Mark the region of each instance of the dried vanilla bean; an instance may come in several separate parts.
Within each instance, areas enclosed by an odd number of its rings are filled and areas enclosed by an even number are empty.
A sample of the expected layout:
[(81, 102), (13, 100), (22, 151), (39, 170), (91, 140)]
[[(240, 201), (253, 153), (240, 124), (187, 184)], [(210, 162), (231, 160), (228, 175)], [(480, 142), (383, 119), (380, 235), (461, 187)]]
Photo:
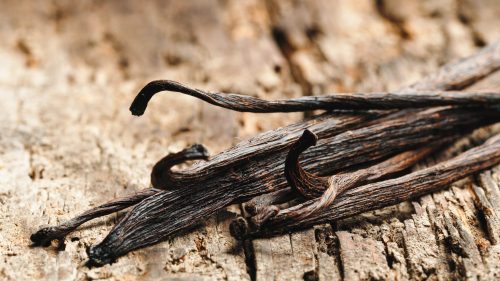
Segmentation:
[(151, 98), (157, 93), (163, 91), (170, 91), (182, 93), (196, 97), (214, 105), (237, 111), (262, 113), (304, 111), (322, 109), (326, 110), (343, 109), (377, 109), (425, 107), (443, 105), (488, 105), (492, 103), (498, 103), (499, 97), (497, 93), (439, 92), (460, 89), (462, 89), (492, 72), (500, 68), (500, 40), (476, 54), (459, 62), (447, 65), (438, 73), (425, 78), (401, 91), (390, 93), (362, 93), (334, 94), (322, 96), (313, 96), (277, 101), (267, 101), (252, 97), (235, 94), (213, 93), (191, 88), (177, 82), (168, 80), (159, 80), (148, 83), (138, 94), (130, 107), (131, 114), (139, 116), (143, 114)]
[(255, 215), (259, 213), (263, 209), (273, 205), (282, 204), (290, 201), (296, 198), (296, 194), (288, 186), (286, 188), (274, 191), (275, 192), (266, 193), (255, 197), (250, 200), (244, 204), (245, 211), (251, 215)]
[[(262, 134), (258, 137), (240, 143), (225, 153), (217, 155), (212, 163), (205, 165), (201, 164), (187, 171), (180, 172), (169, 181), (165, 181), (164, 186), (154, 185), (159, 188), (172, 188), (180, 182), (185, 183), (189, 181), (196, 182), (216, 175), (218, 171), (232, 167), (239, 161), (244, 161), (254, 154), (267, 152), (272, 153), (282, 149), (297, 139), (302, 131), (314, 123), (332, 122), (318, 128), (312, 128), (321, 139), (343, 130), (328, 130), (330, 126), (346, 128), (350, 126), (355, 127), (355, 122), (361, 123), (374, 118), (375, 112), (371, 112), (371, 116), (358, 116), (346, 114), (336, 115), (328, 114), (313, 118), (307, 122), (285, 127)], [(475, 54), (458, 62), (449, 64), (440, 69), (436, 74), (431, 75), (412, 85), (397, 91), (403, 93), (414, 91), (453, 90), (459, 90), (484, 77), (500, 68), (500, 40)], [(144, 111), (147, 103), (154, 93), (148, 90), (148, 94), (138, 94), (131, 106), (131, 110), (137, 113)], [(201, 169), (205, 173), (200, 173)]]
[(34, 245), (41, 246), (49, 246), (52, 240), (59, 240), (59, 243), (63, 243), (65, 236), (76, 229), (77, 227), (86, 222), (93, 219), (120, 211), (134, 205), (151, 196), (157, 193), (159, 190), (152, 188), (137, 192), (131, 196), (115, 199), (83, 213), (74, 218), (56, 226), (51, 226), (43, 228), (32, 234), (30, 238)]
[[(353, 186), (365, 182), (372, 182), (392, 173), (399, 172), (410, 167), (437, 148), (437, 143), (445, 143), (454, 139), (454, 137), (446, 138), (437, 142), (418, 149), (404, 152), (390, 158), (367, 168), (363, 168), (352, 172), (342, 172), (331, 177), (327, 178), (314, 175), (309, 173), (302, 168), (299, 162), (299, 155), (305, 150), (310, 147), (315, 145), (319, 137), (309, 130), (305, 130), (301, 137), (291, 149), (285, 160), (285, 175), (290, 186), (305, 198), (310, 199), (322, 196), (324, 192), (332, 187), (335, 189), (335, 194), (339, 194)], [(331, 196), (334, 196), (332, 192)]]
[(488, 106), (500, 103), (500, 93), (494, 92), (437, 91), (391, 92), (353, 93), (338, 93), (319, 96), (305, 96), (286, 100), (268, 101), (253, 97), (243, 95), (209, 92), (188, 87), (178, 82), (169, 80), (157, 80), (149, 83), (139, 92), (130, 108), (132, 113), (139, 116), (143, 114), (150, 99), (157, 93), (161, 91), (169, 91), (183, 93), (203, 100), (214, 105), (237, 111), (258, 113), (289, 112), (319, 110), (357, 110), (414, 108), (451, 105), (470, 106)]
[(448, 91), (449, 90), (458, 90), (463, 89), (468, 86), (492, 73), (500, 68), (500, 39), (491, 44), (477, 52), (477, 53), (456, 62), (450, 63), (444, 66), (436, 73), (428, 76), (409, 86), (402, 90), (404, 92), (436, 90)]

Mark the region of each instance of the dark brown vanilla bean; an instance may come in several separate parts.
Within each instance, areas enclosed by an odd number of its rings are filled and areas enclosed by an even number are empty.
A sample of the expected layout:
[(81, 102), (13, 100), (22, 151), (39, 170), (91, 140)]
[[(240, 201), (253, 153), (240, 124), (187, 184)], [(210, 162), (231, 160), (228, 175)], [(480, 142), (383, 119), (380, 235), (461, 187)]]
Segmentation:
[(66, 235), (73, 231), (79, 226), (88, 221), (93, 219), (120, 211), (134, 205), (151, 196), (157, 193), (160, 190), (154, 189), (147, 189), (128, 196), (113, 200), (83, 213), (74, 218), (56, 226), (53, 226), (42, 228), (30, 236), (30, 238), (34, 245), (45, 246), (49, 246), (52, 240), (58, 240), (61, 244)]
[(316, 145), (318, 138), (316, 135), (309, 130), (305, 130), (303, 134), (291, 148), (285, 160), (285, 171), (284, 171), (287, 182), (294, 191), (299, 194), (308, 199), (318, 197), (317, 193), (321, 195), (323, 191), (327, 189), (330, 184), (329, 180), (325, 178), (315, 176), (305, 171), (299, 164), (298, 158), (301, 153), (311, 146)]
[(169, 91), (183, 93), (203, 100), (214, 105), (237, 111), (258, 113), (289, 112), (319, 110), (357, 110), (380, 109), (397, 109), (452, 105), (471, 106), (485, 106), (496, 105), (500, 103), (500, 92), (464, 92), (426, 91), (414, 92), (406, 91), (405, 93), (397, 92), (349, 93), (338, 93), (319, 96), (307, 96), (286, 100), (268, 101), (253, 97), (235, 94), (215, 93), (205, 91), (188, 87), (175, 81), (167, 80), (157, 80), (149, 83), (139, 92), (130, 108), (132, 113), (139, 116), (143, 114), (150, 99), (157, 93), (163, 91)]
[[(359, 185), (362, 181), (367, 182), (372, 182), (381, 178), (387, 175), (401, 171), (410, 167), (442, 145), (454, 139), (454, 137), (448, 137), (425, 147), (414, 150), (404, 152), (390, 158), (367, 168), (363, 168), (352, 172), (343, 172), (333, 176), (334, 180), (337, 184), (334, 189), (329, 186), (308, 187), (315, 190), (313, 197), (324, 197), (320, 201), (332, 202), (336, 196), (355, 184)], [(260, 210), (264, 210), (269, 207), (287, 202), (292, 200), (297, 197), (291, 189), (288, 187), (277, 191), (260, 195), (253, 198), (244, 204), (245, 211), (254, 217)], [(287, 169), (285, 164), (285, 175)], [(298, 155), (293, 158), (297, 159)], [(292, 185), (288, 180), (289, 185)]]
[[(470, 57), (445, 66), (437, 74), (429, 76), (401, 91), (394, 93), (373, 93), (368, 95), (362, 94), (357, 95), (353, 94), (312, 97), (305, 97), (284, 101), (266, 101), (252, 97), (232, 94), (211, 93), (187, 87), (177, 82), (166, 80), (153, 81), (144, 87), (135, 98), (130, 108), (133, 115), (139, 116), (143, 114), (150, 99), (157, 93), (161, 91), (170, 91), (184, 93), (201, 99), (209, 103), (236, 111), (255, 112), (283, 112), (302, 111), (320, 109), (380, 109), (412, 107), (410, 108), (457, 104), (468, 105), (468, 98), (473, 103), (487, 104), (488, 93), (484, 98), (464, 93), (443, 93), (443, 96), (435, 92), (462, 89), (467, 86), (500, 68), (500, 40)], [(418, 93), (423, 91), (430, 91), (433, 93)], [(411, 97), (414, 91), (418, 91), (415, 96)], [(491, 98), (498, 99), (497, 94)]]
[(404, 92), (436, 90), (440, 90), (444, 91), (451, 90), (458, 90), (463, 89), (499, 69), (500, 69), (500, 40), (497, 41), (469, 57), (460, 60), (456, 62), (450, 63), (441, 68), (437, 73), (428, 76), (402, 90)]
[[(457, 109), (438, 108), (421, 111), (406, 111), (390, 115), (367, 123), (365, 127), (341, 133), (337, 135), (320, 140), (317, 146), (305, 152), (302, 164), (312, 172), (321, 174), (330, 174), (341, 169), (345, 169), (350, 166), (380, 159), (399, 151), (443, 138), (451, 134), (457, 133), (461, 128), (465, 129), (479, 126), (484, 123), (493, 122), (500, 118), (496, 110), (484, 110), (478, 111)], [(282, 168), (284, 163), (277, 162), (276, 159), (284, 159), (287, 153), (286, 149), (288, 145), (272, 153), (265, 151), (265, 153), (255, 152), (244, 159), (246, 161), (233, 161), (238, 155), (247, 155), (243, 147), (238, 145), (227, 151), (213, 157), (210, 161), (199, 163), (198, 168), (193, 170), (199, 173), (198, 181), (192, 181), (186, 182), (185, 189), (202, 183), (208, 185), (215, 184), (220, 185), (219, 181), (228, 184), (238, 181), (243, 186), (251, 186), (248, 190), (256, 190), (256, 193), (263, 193), (282, 188), (286, 186)], [(309, 128), (324, 131), (324, 123), (314, 124)], [(218, 172), (222, 180), (217, 177), (205, 177), (206, 174), (211, 175), (216, 174), (214, 167), (221, 167)], [(318, 159), (324, 164), (317, 170), (318, 165), (311, 158)], [(255, 142), (249, 141), (244, 143), (261, 143), (262, 139), (255, 138)], [(280, 143), (288, 143), (292, 136), (288, 137)], [(254, 187), (257, 182), (260, 187)], [(294, 130), (291, 134), (299, 133)], [(254, 196), (253, 192), (247, 196)], [(230, 162), (231, 166), (225, 166)], [(248, 189), (242, 186), (242, 190)]]
[(250, 200), (244, 204), (245, 211), (251, 215), (256, 215), (263, 208), (273, 205), (282, 204), (287, 202), (297, 197), (288, 186), (287, 188), (282, 189), (272, 192), (263, 194), (255, 197)]
[(311, 204), (321, 199), (315, 199), (290, 208), (271, 218), (261, 226), (259, 233), (247, 233), (251, 236), (266, 236), (281, 233), (347, 217), (402, 202), (423, 194), (435, 191), (448, 185), (455, 181), (500, 163), (500, 133), (491, 138), (482, 145), (471, 149), (454, 158), (424, 169), (397, 178), (360, 186), (346, 192), (342, 195), (326, 209), (297, 221), (288, 221), (288, 216), (301, 209), (306, 205)]
[[(310, 199), (322, 196), (324, 192), (333, 187), (335, 194), (339, 194), (354, 185), (366, 182), (377, 180), (386, 175), (401, 171), (410, 167), (434, 150), (437, 143), (429, 145), (423, 148), (404, 152), (390, 158), (367, 168), (360, 169), (353, 172), (343, 172), (328, 178), (323, 178), (309, 173), (304, 170), (299, 162), (299, 155), (306, 149), (315, 145), (319, 137), (309, 130), (305, 130), (301, 137), (291, 149), (285, 161), (285, 174), (289, 185), (300, 194), (306, 198)], [(438, 143), (445, 143), (455, 138), (452, 137), (441, 139)]]

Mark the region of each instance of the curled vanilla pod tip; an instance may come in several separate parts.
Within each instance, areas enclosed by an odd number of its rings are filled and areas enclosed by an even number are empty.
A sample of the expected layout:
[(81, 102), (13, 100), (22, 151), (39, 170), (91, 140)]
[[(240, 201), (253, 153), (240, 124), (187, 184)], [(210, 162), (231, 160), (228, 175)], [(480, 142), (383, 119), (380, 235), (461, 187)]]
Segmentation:
[(318, 140), (318, 136), (311, 131), (306, 129), (301, 136), (290, 149), (286, 157), (284, 173), (288, 184), (296, 193), (308, 199), (317, 197), (322, 194), (329, 184), (327, 179), (322, 177), (318, 177), (304, 170), (299, 163), (299, 157), (308, 147), (315, 146)]
[(209, 154), (206, 148), (201, 144), (195, 144), (190, 147), (183, 150), (177, 153), (173, 153), (169, 154), (156, 163), (153, 168), (151, 174), (151, 183), (154, 188), (163, 189), (171, 189), (180, 187), (185, 185), (185, 181), (179, 176), (179, 172), (175, 172), (171, 171), (172, 167), (190, 160), (205, 160), (205, 161), (209, 159)]

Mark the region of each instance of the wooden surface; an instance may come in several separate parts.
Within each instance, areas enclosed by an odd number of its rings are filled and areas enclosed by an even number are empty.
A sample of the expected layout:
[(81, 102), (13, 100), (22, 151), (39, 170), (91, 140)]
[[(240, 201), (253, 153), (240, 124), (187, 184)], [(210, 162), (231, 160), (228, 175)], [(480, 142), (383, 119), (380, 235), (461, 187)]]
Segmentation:
[[(241, 206), (233, 206), (209, 219), (196, 230), (121, 258), (115, 264), (91, 270), (84, 266), (86, 246), (100, 241), (116, 221), (117, 216), (96, 220), (70, 235), (65, 250), (30, 248), (29, 235), (41, 225), (58, 223), (106, 200), (148, 187), (151, 166), (166, 153), (177, 151), (194, 142), (204, 143), (214, 154), (255, 133), (301, 120), (302, 114), (265, 114), (236, 113), (214, 107), (189, 97), (172, 94), (159, 95), (142, 118), (131, 117), (128, 107), (138, 89), (150, 80), (168, 78), (204, 88), (245, 94), (271, 99), (333, 92), (394, 90), (417, 80), (445, 63), (470, 54), (500, 37), (500, 6), (496, 0), (388, 1), (275, 1), (253, 0), (231, 1), (24, 1), (5, 0), (0, 3), (0, 96), (2, 107), (0, 119), (0, 279), (5, 280), (256, 280), (368, 280), (475, 279), (492, 280), (500, 278), (500, 166), (454, 184), (449, 189), (392, 207), (296, 233), (239, 244), (229, 236), (228, 225)], [(473, 86), (477, 89), (500, 89), (499, 72)], [(500, 127), (488, 131), (482, 130), (456, 145), (466, 149)], [(427, 165), (449, 155), (445, 153), (421, 164)]]

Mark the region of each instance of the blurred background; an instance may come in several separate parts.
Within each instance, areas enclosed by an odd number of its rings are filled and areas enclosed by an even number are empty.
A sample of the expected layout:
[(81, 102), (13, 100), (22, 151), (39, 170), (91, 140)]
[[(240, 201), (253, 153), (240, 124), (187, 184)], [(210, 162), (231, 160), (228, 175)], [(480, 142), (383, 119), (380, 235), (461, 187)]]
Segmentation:
[[(152, 79), (170, 79), (204, 89), (237, 93), (273, 99), (338, 92), (396, 90), (438, 69), (441, 65), (471, 54), (500, 37), (500, 3), (496, 0), (398, 1), (394, 0), (326, 1), (209, 0), (204, 1), (27, 1), (1, 0), (0, 5), (0, 244), (0, 280), (133, 280), (138, 276), (144, 280), (155, 280), (167, 277), (193, 279), (247, 279), (272, 276), (276, 279), (293, 280), (312, 277), (327, 281), (349, 276), (349, 266), (340, 266), (334, 252), (339, 246), (330, 227), (264, 240), (252, 241), (246, 248), (232, 240), (227, 229), (228, 219), (240, 211), (237, 205), (212, 218), (199, 230), (126, 256), (113, 265), (91, 270), (81, 266), (86, 257), (85, 246), (100, 241), (116, 221), (116, 217), (101, 220), (71, 235), (63, 252), (28, 247), (30, 233), (42, 224), (55, 224), (98, 204), (149, 186), (149, 172), (155, 161), (192, 143), (203, 143), (214, 154), (256, 133), (292, 123), (304, 117), (301, 113), (264, 115), (231, 112), (179, 94), (166, 93), (156, 96), (143, 117), (132, 117), (128, 108), (138, 90)], [(401, 279), (453, 275), (441, 243), (429, 241), (438, 253), (432, 262), (405, 257), (405, 242), (402, 235), (407, 219), (413, 222), (414, 206), (406, 203), (379, 212), (398, 214), (394, 219), (371, 220), (365, 216), (333, 226), (335, 231), (344, 230), (362, 245), (376, 253), (364, 260), (358, 256), (359, 279), (366, 275), (383, 279), (397, 276)], [(466, 191), (450, 193), (457, 205), (474, 204)], [(486, 236), (481, 228), (473, 223), (468, 227), (479, 237)], [(331, 275), (318, 275), (317, 268), (331, 268)], [(439, 233), (427, 226), (430, 236), (439, 238)], [(391, 238), (383, 239), (383, 227)]]

